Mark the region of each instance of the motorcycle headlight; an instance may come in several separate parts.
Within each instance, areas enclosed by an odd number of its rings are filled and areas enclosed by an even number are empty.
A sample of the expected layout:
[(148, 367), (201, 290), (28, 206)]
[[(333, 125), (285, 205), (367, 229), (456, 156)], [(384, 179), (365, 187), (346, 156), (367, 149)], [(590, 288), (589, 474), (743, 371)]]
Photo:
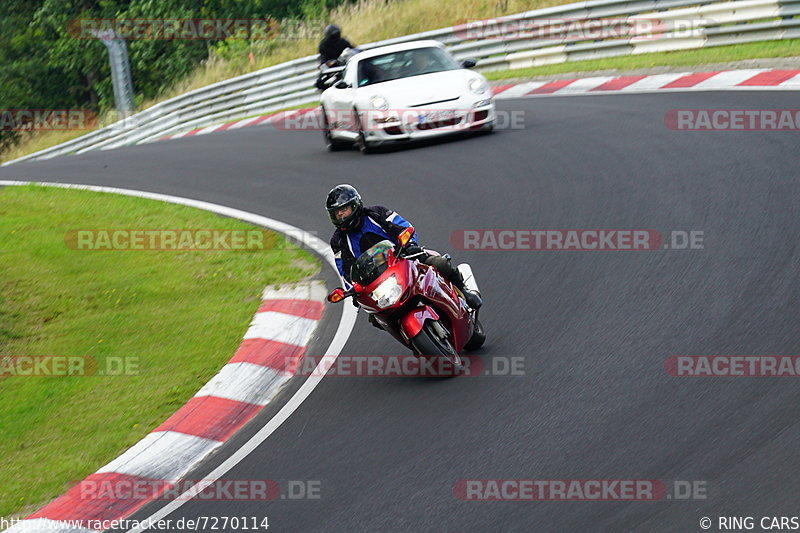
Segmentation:
[(478, 94), (484, 94), (488, 88), (486, 83), (482, 79), (478, 78), (471, 78), (468, 84), (469, 88), (473, 93)]
[(393, 275), (384, 281), (371, 293), (370, 298), (373, 299), (380, 308), (385, 308), (394, 305), (399, 299), (402, 294), (402, 288), (394, 275)]
[(381, 110), (387, 110), (389, 107), (388, 101), (383, 96), (379, 95), (375, 95), (370, 98), (370, 102), (373, 108)]

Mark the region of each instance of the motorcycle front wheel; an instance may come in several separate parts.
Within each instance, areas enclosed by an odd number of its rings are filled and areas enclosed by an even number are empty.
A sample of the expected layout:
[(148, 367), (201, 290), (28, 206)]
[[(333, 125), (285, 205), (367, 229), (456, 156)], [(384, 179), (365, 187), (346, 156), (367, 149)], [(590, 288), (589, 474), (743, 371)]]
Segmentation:
[(441, 373), (443, 377), (452, 377), (459, 374), (463, 366), (461, 358), (452, 345), (447, 337), (447, 332), (440, 322), (436, 321), (427, 321), (420, 332), (413, 338), (410, 341), (416, 355), (423, 357), (435, 357), (443, 359), (447, 364), (443, 365)]

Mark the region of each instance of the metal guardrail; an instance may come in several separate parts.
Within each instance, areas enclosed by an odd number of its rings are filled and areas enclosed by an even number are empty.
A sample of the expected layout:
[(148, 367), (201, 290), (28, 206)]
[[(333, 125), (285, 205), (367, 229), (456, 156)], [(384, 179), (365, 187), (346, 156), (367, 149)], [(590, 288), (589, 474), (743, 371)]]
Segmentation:
[[(800, 10), (800, 0), (736, 0), (712, 3), (695, 0), (591, 0), (535, 10), (496, 19), (503, 22), (494, 34), (487, 30), (480, 38), (471, 39), (466, 26), (449, 27), (362, 45), (362, 49), (422, 39), (434, 39), (443, 42), (457, 59), (474, 58), (479, 60), (478, 70), (485, 71), (513, 69), (580, 60), (761, 41), (800, 38)], [(318, 63), (316, 55), (294, 60), (197, 89), (155, 105), (124, 120), (64, 143), (5, 163), (48, 158), (60, 155), (148, 142), (179, 132), (319, 101), (317, 92), (313, 87)], [(669, 30), (662, 33), (593, 40), (510, 38), (505, 29), (555, 23), (557, 19), (586, 23), (611, 18), (632, 22), (643, 19), (653, 19), (666, 22), (690, 21), (694, 31)]]

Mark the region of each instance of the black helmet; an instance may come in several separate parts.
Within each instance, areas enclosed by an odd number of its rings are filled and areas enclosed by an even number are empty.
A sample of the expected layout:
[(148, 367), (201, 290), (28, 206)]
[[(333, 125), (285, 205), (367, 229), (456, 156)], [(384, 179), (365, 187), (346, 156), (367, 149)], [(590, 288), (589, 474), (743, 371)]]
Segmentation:
[[(363, 205), (361, 197), (357, 190), (349, 184), (340, 184), (333, 188), (328, 194), (326, 202), (326, 206), (331, 222), (339, 229), (346, 230), (353, 226), (360, 218), (363, 210)], [(351, 206), (354, 210), (349, 216), (342, 220), (337, 220), (336, 215), (336, 210), (346, 206)]]
[(324, 34), (325, 38), (330, 38), (337, 39), (341, 36), (341, 31), (339, 25), (332, 24), (325, 27)]

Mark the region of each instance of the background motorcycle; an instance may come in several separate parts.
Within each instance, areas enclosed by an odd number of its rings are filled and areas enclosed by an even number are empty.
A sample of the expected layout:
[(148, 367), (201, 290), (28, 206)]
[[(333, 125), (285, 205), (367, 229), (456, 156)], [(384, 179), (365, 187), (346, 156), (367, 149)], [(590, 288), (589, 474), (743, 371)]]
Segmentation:
[(327, 61), (319, 66), (319, 73), (314, 86), (319, 90), (324, 91), (342, 78), (342, 72), (344, 71), (346, 64), (350, 57), (362, 51), (357, 48), (345, 48), (337, 59)]

